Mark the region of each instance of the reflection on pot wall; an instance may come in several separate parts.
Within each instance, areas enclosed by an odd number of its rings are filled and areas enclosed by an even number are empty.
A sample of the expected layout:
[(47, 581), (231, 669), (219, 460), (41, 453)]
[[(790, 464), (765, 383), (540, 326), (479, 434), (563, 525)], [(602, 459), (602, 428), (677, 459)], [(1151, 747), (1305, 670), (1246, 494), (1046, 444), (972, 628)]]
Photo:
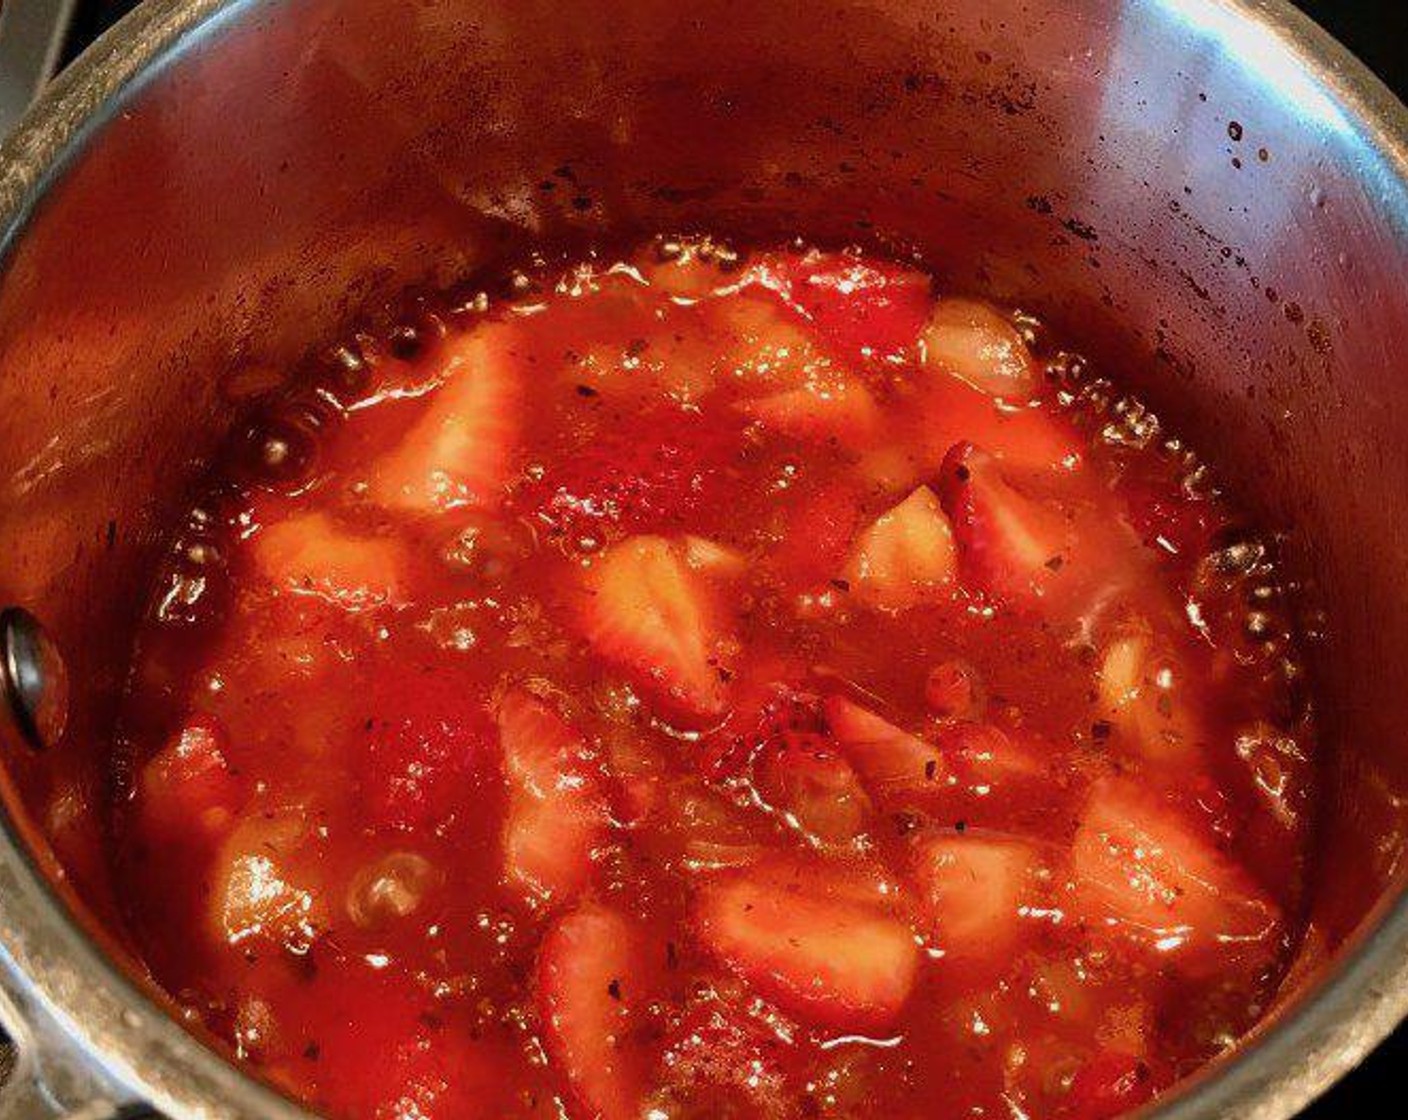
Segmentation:
[[(944, 282), (1022, 304), (1091, 346), (1091, 357), (1195, 433), (1268, 520), (1300, 526), (1288, 552), (1328, 619), (1316, 671), (1327, 738), (1341, 745), (1325, 852), (1337, 869), (1317, 903), (1326, 932), (1337, 939), (1356, 923), (1398, 865), (1408, 767), (1396, 705), (1408, 691), (1408, 577), (1397, 562), (1396, 529), (1408, 516), (1408, 401), (1390, 349), (1408, 328), (1408, 266), (1391, 241), (1408, 200), (1351, 124), (1292, 78), (1294, 67), (1272, 42), (1248, 42), (1209, 5), (1166, 3), (1172, 23), (1090, 0), (1034, 5), (1004, 0), (942, 12), (904, 2), (628, 3), (477, 5), (437, 0), (411, 8), (391, 0), (315, 0), (294, 6), (246, 1), (244, 22), (209, 33), (185, 62), (137, 94), (75, 161), (11, 249), (0, 300), (0, 601), (27, 603), (51, 625), (84, 697), (61, 747), (38, 758), (7, 744), (10, 773), (77, 883), (106, 912), (101, 830), (102, 742), (158, 530), (237, 413), (252, 370), (295, 376), (305, 339), (332, 339), (357, 312), (378, 307), (407, 285), (447, 283), (544, 243), (572, 246), (649, 231), (701, 229), (753, 240), (793, 235), (919, 251)], [(0, 171), (0, 202), (24, 187), (22, 167)], [(1362, 167), (1367, 187), (1336, 168)]]

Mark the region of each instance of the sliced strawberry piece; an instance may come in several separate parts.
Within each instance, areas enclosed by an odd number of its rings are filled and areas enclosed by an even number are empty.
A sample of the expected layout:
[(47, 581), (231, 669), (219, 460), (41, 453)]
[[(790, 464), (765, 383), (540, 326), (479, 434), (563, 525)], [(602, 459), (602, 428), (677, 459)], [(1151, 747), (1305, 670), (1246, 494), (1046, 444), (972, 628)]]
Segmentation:
[(857, 256), (813, 251), (801, 257), (788, 256), (771, 260), (771, 272), (786, 298), (814, 324), (817, 332), (843, 359), (879, 361), (902, 355), (914, 347), (928, 318), (932, 302), (928, 278), (922, 273), (891, 262), (865, 260)]
[(1159, 796), (1128, 779), (1106, 779), (1093, 786), (1071, 848), (1072, 912), (1092, 927), (1118, 933), (1133, 947), (1188, 971), (1227, 967), (1231, 960), (1265, 957), (1280, 926), (1279, 908), (1237, 863), (1219, 849), (1210, 830)]
[(796, 676), (781, 666), (771, 666), (777, 673), (771, 678), (766, 670), (753, 674), (736, 689), (731, 708), (722, 722), (701, 736), (700, 771), (707, 777), (714, 779), (738, 775), (746, 765), (763, 754), (796, 745), (804, 746), (825, 740), (826, 729), (821, 714), (819, 697), (793, 686)]
[(545, 527), (548, 535), (575, 542), (586, 537), (597, 547), (616, 532), (681, 528), (697, 514), (722, 502), (734, 480), (729, 468), (741, 445), (741, 428), (675, 408), (658, 408), (641, 417), (639, 426), (598, 435), (586, 446), (568, 448), (540, 479), (526, 486), (514, 504)]
[(832, 889), (815, 867), (754, 869), (707, 885), (698, 893), (695, 910), (701, 940), (713, 954), (749, 981), (756, 990), (786, 1008), (815, 1022), (842, 1029), (877, 1029), (892, 1021), (906, 1002), (917, 972), (918, 950), (910, 930), (882, 909), (877, 893), (874, 902), (861, 901), (845, 890)]
[(486, 323), (469, 332), (443, 340), (438, 355), (440, 384), (417, 420), (398, 445), (371, 465), (370, 496), (377, 504), (409, 513), (431, 513), (463, 506), (492, 506), (499, 501), (511, 476), (520, 433), (521, 385), (514, 352), (516, 331), (510, 323)]
[(405, 601), (407, 561), (403, 545), (391, 538), (363, 536), (342, 527), (326, 513), (306, 511), (265, 525), (252, 537), (253, 561), (260, 574), (283, 592), (315, 597), (345, 609), (358, 610)]
[(626, 1042), (653, 986), (646, 954), (639, 933), (623, 915), (600, 905), (586, 905), (560, 918), (544, 938), (539, 956), (537, 978), (539, 1009), (550, 1059), (561, 1069), (584, 1111), (601, 1120), (635, 1120), (640, 1114), (644, 1088), (643, 1074)]
[(939, 300), (929, 317), (922, 334), (922, 352), (926, 364), (983, 392), (1012, 401), (1030, 400), (1040, 386), (1040, 374), (1024, 340), (1012, 322), (989, 304), (960, 298), (944, 298)]
[(1007, 966), (1031, 923), (1024, 919), (1024, 911), (1036, 894), (1036, 873), (1041, 863), (1035, 845), (1014, 837), (967, 832), (961, 835), (934, 833), (920, 837), (914, 848), (914, 873), (928, 919), (933, 923), (935, 943), (958, 962), (998, 971)]
[(277, 813), (260, 813), (241, 821), (222, 845), (209, 872), (209, 908), (206, 924), (215, 946), (237, 946), (252, 940), (267, 940), (296, 951), (304, 951), (329, 925), (329, 914), (317, 861), (310, 849), (310, 825), (301, 813), (290, 810)]
[(1182, 665), (1157, 641), (1152, 627), (1146, 619), (1136, 618), (1125, 621), (1104, 647), (1097, 673), (1097, 723), (1102, 720), (1120, 744), (1152, 762), (1186, 766), (1196, 761), (1208, 739), (1204, 721), (1188, 700), (1197, 694)]
[(792, 388), (805, 384), (810, 373), (829, 371), (831, 363), (817, 348), (805, 321), (770, 292), (744, 291), (734, 298), (711, 304), (707, 310), (707, 321), (716, 332), (723, 353), (718, 368), (720, 384), (731, 384), (748, 391)]
[(705, 537), (690, 535), (683, 539), (683, 553), (685, 561), (690, 568), (710, 576), (732, 579), (746, 575), (749, 563), (748, 559), (742, 552)]
[(755, 764), (757, 785), (769, 803), (810, 837), (825, 843), (844, 844), (855, 840), (865, 829), (872, 807), (858, 776), (840, 752), (836, 744), (820, 734), (787, 737), (765, 750)]
[(936, 729), (935, 738), (945, 757), (953, 763), (955, 771), (964, 779), (964, 784), (985, 794), (994, 788), (1015, 780), (1046, 779), (1050, 774), (1050, 750), (1026, 735), (1019, 739), (990, 724), (969, 720), (953, 720)]
[(1016, 604), (1031, 604), (1052, 593), (1053, 585), (1065, 578), (1074, 543), (1073, 525), (1053, 508), (1023, 496), (1009, 484), (995, 460), (988, 453), (968, 442), (955, 445), (945, 458), (941, 472), (941, 493), (944, 507), (952, 521), (965, 567), (985, 589)]
[(510, 802), (504, 837), (505, 879), (544, 900), (560, 901), (579, 894), (591, 877), (593, 853), (606, 838), (607, 808), (598, 771), (583, 739), (543, 702), (524, 692), (511, 692), (500, 704), (498, 721)]
[(835, 442), (844, 447), (859, 449), (869, 445), (881, 427), (881, 413), (869, 391), (856, 380), (829, 373), (812, 376), (803, 386), (737, 402), (734, 407), (767, 429), (807, 442)]
[(861, 601), (885, 610), (902, 610), (932, 598), (955, 577), (957, 557), (952, 531), (936, 496), (926, 487), (921, 486), (895, 507), (880, 517), (856, 539), (844, 572), (854, 596)]
[(212, 838), (228, 831), (247, 794), (245, 783), (232, 771), (228, 758), (227, 734), (214, 716), (200, 715), (190, 717), (169, 743), (146, 763), (136, 786), (143, 826), (158, 844), (189, 836), (192, 829)]
[(948, 778), (948, 770), (941, 752), (931, 744), (895, 726), (869, 710), (841, 696), (831, 696), (824, 702), (825, 721), (851, 763), (870, 787), (875, 796), (880, 797), (942, 786)]
[(618, 543), (601, 556), (586, 573), (582, 623), (586, 638), (600, 656), (630, 672), (638, 683), (652, 687), (657, 697), (694, 715), (716, 714), (724, 708), (724, 688), (719, 670), (722, 651), (721, 613), (705, 575), (690, 568), (680, 547), (659, 536), (635, 536)]
[(356, 722), (354, 734), (362, 743), (356, 778), (362, 802), (372, 826), (412, 832), (439, 830), (454, 818), (471, 816), (490, 779), (493, 737), (487, 712), (469, 682), (457, 674), (424, 666), (380, 666), (371, 689), (352, 700), (367, 715)]

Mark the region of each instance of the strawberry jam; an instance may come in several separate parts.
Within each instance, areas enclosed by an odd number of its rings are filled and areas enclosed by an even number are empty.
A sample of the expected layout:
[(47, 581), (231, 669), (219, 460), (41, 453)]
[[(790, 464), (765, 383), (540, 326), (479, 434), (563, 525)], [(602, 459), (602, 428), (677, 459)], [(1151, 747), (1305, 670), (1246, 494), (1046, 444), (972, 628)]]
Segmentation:
[(1209, 472), (1144, 409), (1050, 345), (1032, 319), (934, 288), (918, 268), (860, 255), (787, 249), (741, 256), (704, 241), (651, 244), (623, 261), (520, 274), (510, 296), (424, 304), (406, 323), (355, 337), (235, 440), (174, 546), (139, 641), (116, 763), (115, 848), (134, 935), (155, 978), (193, 1022), (272, 1084), (337, 1118), (1108, 1117), (1141, 1104), (1236, 1043), (1272, 1003), (1299, 940), (1313, 745), (1271, 554), (1208, 481)]

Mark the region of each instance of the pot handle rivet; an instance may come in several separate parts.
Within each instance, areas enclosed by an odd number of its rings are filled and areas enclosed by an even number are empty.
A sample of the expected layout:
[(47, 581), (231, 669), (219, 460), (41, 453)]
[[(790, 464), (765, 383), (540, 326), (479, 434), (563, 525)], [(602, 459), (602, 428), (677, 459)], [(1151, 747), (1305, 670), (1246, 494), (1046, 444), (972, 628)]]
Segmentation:
[(67, 721), (69, 692), (67, 672), (57, 648), (34, 616), (23, 608), (11, 607), (0, 610), (0, 695), (0, 719), (6, 713), (21, 737), (37, 751), (56, 744), (62, 736)]

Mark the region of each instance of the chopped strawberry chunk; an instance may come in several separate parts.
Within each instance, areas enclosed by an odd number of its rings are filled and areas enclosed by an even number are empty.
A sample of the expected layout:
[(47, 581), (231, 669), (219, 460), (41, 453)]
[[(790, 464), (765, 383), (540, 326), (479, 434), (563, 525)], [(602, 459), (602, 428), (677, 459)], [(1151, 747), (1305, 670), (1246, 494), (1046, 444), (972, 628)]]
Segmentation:
[(1208, 738), (1201, 714), (1190, 704), (1189, 695), (1197, 695), (1183, 665), (1158, 642), (1148, 620), (1137, 618), (1124, 622), (1105, 646), (1096, 675), (1098, 693), (1096, 717), (1106, 723), (1120, 744), (1152, 762), (1186, 765), (1196, 760)]
[(809, 836), (826, 843), (840, 844), (852, 841), (864, 831), (871, 809), (870, 801), (856, 773), (840, 752), (836, 744), (819, 733), (791, 735), (764, 750), (756, 765), (758, 785), (770, 803)]
[(989, 304), (960, 298), (939, 299), (923, 330), (922, 343), (925, 363), (985, 393), (1014, 401), (1032, 398), (1040, 383), (1039, 371), (1022, 337), (1013, 324)]
[(500, 704), (498, 722), (510, 797), (504, 840), (505, 879), (545, 900), (559, 901), (577, 895), (591, 878), (593, 852), (604, 840), (608, 812), (597, 772), (583, 739), (541, 701), (523, 692), (512, 692)]
[(377, 504), (410, 513), (430, 513), (462, 506), (490, 506), (498, 502), (512, 473), (520, 426), (521, 388), (513, 354), (516, 329), (507, 322), (486, 323), (465, 334), (449, 337), (441, 345), (437, 378), (441, 383), (419, 418), (394, 449), (372, 464), (370, 494)]
[(816, 330), (843, 359), (882, 360), (901, 355), (914, 348), (926, 323), (932, 303), (928, 279), (921, 273), (890, 262), (868, 261), (841, 254), (813, 252), (801, 257), (787, 257), (771, 263), (772, 273), (785, 295), (815, 326)]
[(948, 776), (948, 770), (941, 752), (931, 744), (899, 728), (858, 704), (841, 696), (831, 696), (824, 702), (825, 721), (850, 761), (877, 797), (939, 787)]
[(935, 737), (945, 756), (970, 787), (980, 787), (986, 791), (1012, 780), (1045, 778), (1050, 774), (1048, 760), (1050, 751), (1029, 736), (1015, 736), (989, 724), (971, 720), (955, 720), (944, 723), (935, 733)]
[(862, 901), (848, 891), (832, 889), (815, 868), (754, 869), (707, 885), (700, 892), (695, 905), (700, 937), (710, 951), (780, 1005), (815, 1022), (843, 1029), (881, 1029), (899, 1013), (908, 996), (918, 968), (918, 950), (910, 931), (875, 902)]
[(651, 687), (659, 698), (693, 715), (716, 714), (724, 708), (724, 684), (720, 673), (722, 652), (721, 613), (707, 578), (690, 567), (680, 546), (659, 536), (635, 536), (618, 543), (599, 558), (586, 573), (582, 616), (585, 635), (597, 654), (630, 672), (638, 683)]
[(969, 443), (961, 443), (949, 450), (941, 471), (943, 505), (952, 521), (965, 567), (987, 590), (1016, 603), (1031, 603), (1050, 593), (1053, 584), (1062, 579), (1073, 548), (1072, 526), (1057, 510), (1022, 495), (1011, 486), (990, 454)]
[(143, 825), (157, 842), (185, 837), (194, 828), (211, 837), (227, 831), (246, 796), (245, 784), (230, 768), (225, 730), (213, 716), (197, 715), (188, 720), (170, 742), (144, 765), (137, 788)]
[(868, 390), (857, 381), (834, 376), (811, 377), (804, 386), (738, 402), (735, 407), (745, 415), (768, 429), (805, 441), (820, 442), (834, 441), (854, 450), (868, 445), (881, 425), (880, 411)]
[(1032, 900), (1039, 857), (1034, 845), (1018, 838), (970, 833), (959, 835), (935, 833), (920, 837), (914, 848), (914, 872), (928, 918), (933, 924), (936, 944), (959, 962), (980, 963), (996, 971), (1007, 965), (1024, 934), (1022, 912)]
[(207, 925), (214, 944), (237, 946), (254, 939), (268, 940), (296, 951), (304, 951), (329, 924), (329, 914), (315, 858), (310, 854), (310, 826), (301, 813), (289, 811), (248, 816), (224, 841), (209, 872), (210, 887)]
[(549, 1057), (563, 1072), (577, 1100), (589, 1114), (602, 1120), (635, 1120), (639, 1115), (644, 1089), (643, 1074), (633, 1056), (625, 1048), (625, 1041), (650, 994), (651, 983), (647, 958), (637, 931), (622, 914), (599, 905), (586, 905), (560, 918), (543, 940), (538, 963), (538, 1000)]
[(299, 513), (264, 526), (253, 538), (253, 561), (263, 577), (282, 591), (315, 597), (350, 611), (404, 601), (406, 560), (404, 546), (396, 539), (359, 535), (338, 525), (330, 515), (320, 512)]
[(1234, 950), (1253, 958), (1269, 953), (1280, 922), (1279, 909), (1240, 865), (1219, 849), (1209, 828), (1203, 827), (1164, 798), (1128, 779), (1105, 779), (1092, 789), (1071, 849), (1072, 911), (1090, 926), (1118, 933), (1133, 947), (1191, 972), (1208, 962), (1224, 968)]
[(936, 496), (926, 487), (920, 486), (896, 507), (881, 516), (857, 538), (844, 572), (854, 595), (861, 601), (887, 610), (902, 610), (930, 598), (954, 577), (957, 559), (952, 531)]

